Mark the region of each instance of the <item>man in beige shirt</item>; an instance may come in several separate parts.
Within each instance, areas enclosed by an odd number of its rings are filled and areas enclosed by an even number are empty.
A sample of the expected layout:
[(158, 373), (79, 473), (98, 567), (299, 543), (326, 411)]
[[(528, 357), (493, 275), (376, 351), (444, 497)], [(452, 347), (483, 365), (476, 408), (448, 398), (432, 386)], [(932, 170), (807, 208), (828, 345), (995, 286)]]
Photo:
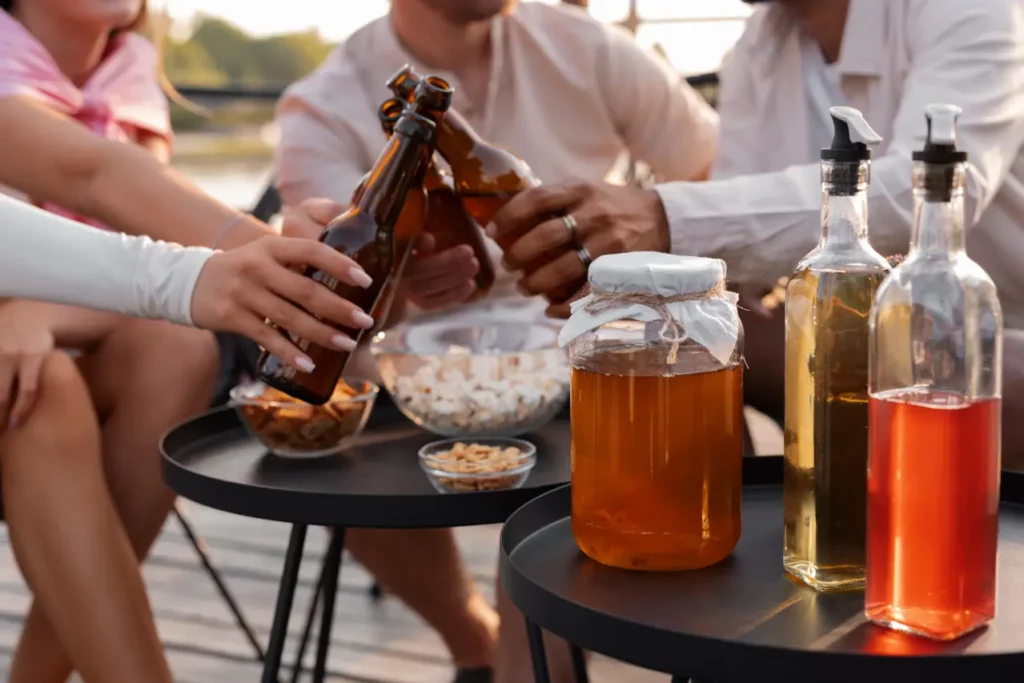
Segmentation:
[[(385, 143), (375, 111), (390, 94), (383, 84), (405, 62), (449, 80), (455, 88), (454, 105), (484, 138), (509, 148), (526, 160), (543, 183), (614, 180), (625, 155), (646, 163), (663, 180), (692, 180), (705, 176), (716, 154), (717, 114), (663, 62), (639, 49), (629, 34), (597, 22), (580, 9), (511, 0), (393, 0), (389, 15), (364, 27), (342, 43), (313, 75), (290, 88), (279, 106), (278, 186), (286, 205), (321, 195), (345, 203)], [(491, 666), (495, 617), (465, 576), (449, 531), (351, 532), (347, 543), (354, 556), (439, 630), (460, 668)], [(469, 251), (461, 249), (417, 259), (406, 274), (404, 288), (413, 302), (427, 309), (464, 301), (472, 292), (467, 284), (478, 266)], [(463, 316), (527, 319), (543, 317), (545, 301), (517, 293), (510, 277), (492, 295), (460, 312)], [(530, 680), (522, 620), (505, 621), (497, 680)], [(568, 675), (569, 666), (554, 662), (556, 680)]]

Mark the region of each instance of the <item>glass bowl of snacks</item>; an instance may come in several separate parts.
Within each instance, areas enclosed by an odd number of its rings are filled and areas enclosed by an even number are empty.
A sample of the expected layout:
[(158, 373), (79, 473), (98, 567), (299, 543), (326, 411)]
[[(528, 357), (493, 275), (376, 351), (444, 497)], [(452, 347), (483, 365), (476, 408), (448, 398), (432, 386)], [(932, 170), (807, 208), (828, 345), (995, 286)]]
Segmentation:
[(466, 440), (450, 439), (427, 444), (419, 452), (420, 464), (435, 488), (442, 493), (478, 492), (520, 488), (524, 484), (536, 462), (536, 449), (534, 445), (524, 440), (505, 438), (475, 438)]
[(515, 437), (536, 430), (551, 420), (564, 406), (568, 398), (570, 372), (566, 353), (556, 345), (558, 330), (554, 325), (523, 323), (500, 323), (472, 324), (454, 321), (440, 321), (400, 326), (377, 335), (372, 347), (383, 384), (403, 413), (415, 423), (437, 435), (448, 437), (489, 436)]
[(293, 398), (258, 381), (240, 385), (231, 390), (230, 396), (242, 421), (250, 433), (276, 455), (291, 458), (313, 458), (339, 453), (349, 446), (361, 433), (369, 417), (379, 389), (375, 383), (357, 378), (342, 378), (330, 400), (322, 406), (311, 405)]

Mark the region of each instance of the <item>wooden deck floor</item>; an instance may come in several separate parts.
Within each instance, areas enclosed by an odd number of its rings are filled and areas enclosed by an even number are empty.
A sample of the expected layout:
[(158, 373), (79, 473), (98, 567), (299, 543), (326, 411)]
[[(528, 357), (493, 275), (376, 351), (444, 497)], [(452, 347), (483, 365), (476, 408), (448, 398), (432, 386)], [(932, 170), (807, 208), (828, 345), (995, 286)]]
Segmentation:
[[(239, 631), (175, 519), (170, 520), (143, 570), (158, 623), (176, 679), (180, 683), (248, 683), (259, 680), (260, 668), (249, 645)], [(398, 600), (386, 597), (376, 604), (369, 597), (370, 576), (346, 558), (337, 602), (330, 665), (334, 680), (373, 683), (447, 683), (454, 673), (440, 638)], [(210, 547), (211, 554), (264, 643), (269, 631), (288, 532), (286, 525), (238, 517), (186, 503), (189, 517)], [(6, 681), (8, 665), (30, 598), (14, 563), (5, 527), (0, 526), (0, 678)], [(472, 574), (487, 595), (493, 596), (497, 551), (498, 526), (458, 529), (457, 536)], [(290, 664), (326, 542), (326, 534), (320, 529), (310, 529), (285, 659)], [(589, 666), (594, 683), (665, 683), (667, 677), (597, 656)], [(759, 421), (754, 436), (758, 452), (781, 452), (781, 437), (776, 428)], [(306, 666), (310, 666), (313, 654), (308, 649)]]

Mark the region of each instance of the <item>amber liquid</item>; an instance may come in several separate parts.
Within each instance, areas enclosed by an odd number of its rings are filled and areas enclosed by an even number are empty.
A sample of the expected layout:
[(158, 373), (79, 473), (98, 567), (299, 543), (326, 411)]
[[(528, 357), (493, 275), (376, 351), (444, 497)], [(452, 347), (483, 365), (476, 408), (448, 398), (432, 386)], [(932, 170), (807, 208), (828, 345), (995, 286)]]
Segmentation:
[[(370, 314), (375, 319), (375, 324), (371, 331), (375, 333), (383, 329), (387, 323), (403, 275), (416, 243), (422, 232), (429, 208), (428, 199), (421, 186), (408, 191), (404, 206), (395, 225), (395, 261), (391, 276), (386, 283)], [(352, 206), (357, 205), (363, 188), (362, 182), (353, 195)]]
[(463, 244), (470, 246), (479, 264), (479, 270), (475, 278), (475, 283), (477, 288), (476, 297), (484, 296), (491, 290), (495, 281), (495, 270), (481, 230), (474, 222), (453, 190), (443, 184), (430, 190), (428, 197), (427, 220), (424, 229), (436, 238), (435, 252), (441, 252)]
[[(623, 352), (617, 362), (609, 365), (606, 354), (601, 357), (600, 372), (583, 365), (573, 367), (571, 385), (572, 478), (572, 528), (579, 548), (591, 558), (605, 565), (638, 570), (681, 570), (709, 566), (729, 556), (738, 541), (741, 529), (742, 376), (740, 367), (676, 376), (637, 376), (627, 369), (643, 362), (643, 353)], [(664, 363), (664, 350), (658, 352)]]
[[(321, 236), (320, 240), (356, 261), (373, 279), (372, 286), (365, 288), (341, 282), (324, 272), (313, 268), (307, 268), (305, 275), (327, 287), (334, 294), (351, 302), (364, 311), (374, 310), (392, 276), (395, 260), (393, 240), (385, 241), (368, 237), (380, 233), (374, 219), (365, 213), (358, 213), (344, 219), (336, 219)], [(300, 373), (277, 356), (264, 351), (259, 361), (259, 378), (266, 384), (293, 397), (314, 405), (322, 405), (330, 399), (351, 353), (320, 346), (285, 330), (280, 330), (317, 365), (313, 373)], [(334, 326), (360, 343), (367, 334), (367, 330)]]
[(868, 479), (868, 577), (866, 589), (866, 617), (883, 626), (943, 640), (953, 639), (985, 624), (995, 616), (995, 604), (1000, 462), (1000, 399), (969, 400), (959, 395), (901, 390), (873, 395), (870, 402), (871, 440)]
[[(495, 214), (509, 202), (519, 191), (488, 192), (482, 193), (462, 191), (458, 194), (467, 213), (481, 226), (487, 226), (492, 220)], [(497, 243), (504, 251), (522, 235), (506, 235)]]
[(784, 567), (790, 574), (818, 590), (836, 590), (863, 587), (865, 568), (867, 459), (868, 451), (868, 318), (876, 289), (884, 277), (884, 272), (831, 272), (806, 269), (796, 274), (788, 284), (787, 315), (784, 493)]

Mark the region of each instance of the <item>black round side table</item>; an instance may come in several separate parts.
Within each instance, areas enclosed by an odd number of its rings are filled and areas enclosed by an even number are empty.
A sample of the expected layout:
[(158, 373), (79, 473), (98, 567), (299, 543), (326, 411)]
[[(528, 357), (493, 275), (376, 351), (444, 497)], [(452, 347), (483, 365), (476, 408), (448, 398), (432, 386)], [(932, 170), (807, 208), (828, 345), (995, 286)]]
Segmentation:
[(325, 526), (333, 530), (305, 627), (292, 680), (297, 680), (303, 655), (321, 596), (323, 600), (313, 680), (323, 682), (346, 528), (438, 528), (500, 523), (529, 500), (569, 481), (570, 437), (566, 414), (525, 438), (537, 446), (537, 463), (524, 485), (520, 489), (452, 494), (438, 494), (420, 467), (417, 454), (421, 446), (439, 438), (410, 423), (388, 399), (382, 395), (357, 446), (340, 455), (308, 460), (287, 460), (271, 454), (246, 431), (233, 407), (213, 411), (172, 429), (161, 442), (164, 479), (177, 494), (206, 506), (231, 513), (292, 524), (262, 676), (263, 683), (277, 683), (308, 525)]
[(570, 489), (567, 485), (537, 498), (509, 517), (502, 532), (501, 575), (508, 597), (526, 615), (537, 683), (548, 683), (540, 627), (580, 647), (674, 676), (673, 681), (697, 680), (730, 683), (781, 681), (788, 683), (923, 681), (1024, 681), (1024, 506), (1024, 474), (1003, 472), (1000, 520), (997, 618), (985, 628), (953, 642), (941, 643), (880, 628), (864, 620), (862, 591), (822, 595), (787, 578), (782, 566), (781, 457), (744, 459), (743, 533), (731, 558), (705, 570), (673, 573), (632, 572), (606, 567), (587, 558), (576, 546), (570, 526)]

